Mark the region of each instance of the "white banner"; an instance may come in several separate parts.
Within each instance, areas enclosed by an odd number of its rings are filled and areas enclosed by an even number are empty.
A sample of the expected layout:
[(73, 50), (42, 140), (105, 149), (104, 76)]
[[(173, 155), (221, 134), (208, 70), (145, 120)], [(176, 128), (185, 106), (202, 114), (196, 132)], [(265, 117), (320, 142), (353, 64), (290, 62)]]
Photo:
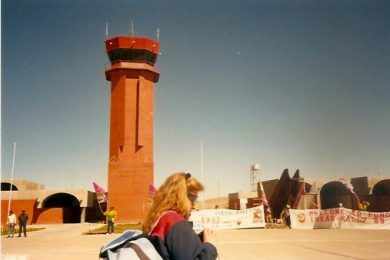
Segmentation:
[(264, 210), (262, 205), (257, 207), (241, 210), (219, 209), (211, 209), (195, 211), (196, 210), (192, 211), (190, 219), (194, 225), (194, 230), (198, 232), (205, 228), (214, 229), (228, 229), (251, 228), (261, 228), (265, 227)]
[(335, 208), (331, 209), (324, 209), (326, 210), (312, 209), (302, 210), (290, 209), (291, 223), (291, 228), (302, 229), (325, 228), (331, 229), (329, 228), (361, 229), (390, 229), (390, 212), (371, 212), (354, 210), (343, 208)]

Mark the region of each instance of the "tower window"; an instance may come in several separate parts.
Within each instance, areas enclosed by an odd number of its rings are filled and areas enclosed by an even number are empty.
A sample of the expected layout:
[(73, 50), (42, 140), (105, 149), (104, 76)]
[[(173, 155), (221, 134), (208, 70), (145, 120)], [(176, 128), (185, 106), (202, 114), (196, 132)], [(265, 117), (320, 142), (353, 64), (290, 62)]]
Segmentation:
[(153, 66), (156, 61), (157, 57), (157, 55), (151, 52), (146, 50), (134, 49), (114, 49), (108, 53), (109, 58), (112, 64), (113, 63), (119, 61), (124, 61), (141, 62), (145, 62)]

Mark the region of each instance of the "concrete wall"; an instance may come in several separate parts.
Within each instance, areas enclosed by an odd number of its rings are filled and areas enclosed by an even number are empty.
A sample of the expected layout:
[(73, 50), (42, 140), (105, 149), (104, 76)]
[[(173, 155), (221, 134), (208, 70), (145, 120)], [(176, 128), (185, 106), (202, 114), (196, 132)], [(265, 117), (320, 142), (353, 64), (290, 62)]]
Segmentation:
[[(12, 184), (16, 186), (19, 191), (36, 190), (40, 190), (45, 188), (45, 186), (41, 184), (34, 182), (22, 179), (16, 179), (11, 182), (13, 183)], [(1, 182), (4, 183), (10, 183), (11, 181), (10, 179), (2, 179)]]
[[(29, 217), (29, 224), (34, 223), (40, 223), (44, 224), (55, 223), (63, 223), (64, 220), (72, 219), (72, 216), (78, 215), (79, 208), (64, 208), (60, 209), (46, 208), (42, 208), (44, 201), (54, 194), (63, 193), (73, 195), (79, 202), (81, 208), (86, 208), (85, 213), (87, 221), (96, 221), (102, 218), (101, 214), (97, 210), (96, 197), (95, 193), (84, 189), (77, 189), (73, 188), (69, 189), (34, 189), (42, 187), (42, 185), (35, 185), (34, 183), (25, 181), (18, 181), (13, 183), (19, 184), (20, 187), (25, 187), (21, 190), (15, 191), (4, 191), (0, 192), (1, 200), (1, 206), (2, 210), (1, 215), (1, 222), (3, 226), (7, 222), (8, 200), (10, 193), (12, 194), (12, 205), (11, 209), (18, 215), (25, 209)], [(20, 182), (24, 185), (20, 186)]]
[[(34, 199), (28, 200), (12, 200), (11, 208), (18, 217), (22, 210), (25, 210), (29, 217), (28, 224), (47, 224), (62, 223), (66, 221), (74, 223), (75, 218), (77, 222), (81, 221), (80, 216), (82, 208), (37, 208), (38, 201)], [(90, 221), (95, 222), (104, 219), (101, 213), (96, 207), (89, 207), (85, 209), (86, 217), (86, 221)], [(5, 225), (7, 221), (8, 209), (8, 200), (4, 198), (1, 202), (1, 225)]]
[[(12, 201), (11, 206), (11, 210), (18, 216), (21, 212), (22, 210), (26, 210), (26, 212), (29, 216), (28, 224), (31, 224), (33, 220), (34, 214), (36, 214), (35, 209), (36, 204), (36, 200), (19, 200), (15, 201)], [(1, 225), (5, 225), (7, 221), (8, 211), (8, 200), (1, 200)]]
[[(38, 204), (37, 205), (38, 208), (42, 208), (42, 202), (49, 197), (57, 193), (66, 193), (72, 195), (78, 199), (81, 207), (94, 207), (95, 193), (84, 189), (78, 189), (72, 188), (68, 189), (67, 188), (63, 189), (54, 189), (32, 190), (24, 190), (12, 191), (12, 200), (37, 200)], [(8, 191), (2, 191), (0, 195), (2, 200), (7, 200), (10, 192)]]
[(307, 193), (303, 195), (300, 200), (297, 207), (299, 209), (316, 209), (321, 208), (321, 203), (319, 194), (313, 193)]
[[(11, 210), (18, 216), (22, 210), (25, 210), (29, 217), (28, 224), (46, 224), (63, 223), (63, 208), (56, 208), (40, 209), (36, 208), (37, 202), (36, 200), (13, 200), (11, 204)], [(6, 225), (7, 220), (8, 200), (1, 200), (1, 225)]]
[(51, 189), (41, 190), (37, 192), (38, 208), (42, 208), (44, 200), (57, 193), (66, 193), (72, 195), (78, 199), (80, 204), (80, 207), (92, 207), (94, 206), (93, 199), (94, 193), (84, 189), (76, 189), (73, 188), (69, 189)]
[(50, 208), (46, 209), (39, 209), (37, 210), (39, 213), (36, 219), (35, 223), (38, 224), (59, 224), (63, 223), (64, 211), (64, 209), (62, 208)]
[(219, 209), (220, 208), (229, 208), (228, 202), (228, 198), (226, 197), (216, 197), (218, 198), (213, 198), (207, 199), (203, 201), (197, 202), (195, 205), (196, 208), (201, 209), (214, 209), (217, 205)]

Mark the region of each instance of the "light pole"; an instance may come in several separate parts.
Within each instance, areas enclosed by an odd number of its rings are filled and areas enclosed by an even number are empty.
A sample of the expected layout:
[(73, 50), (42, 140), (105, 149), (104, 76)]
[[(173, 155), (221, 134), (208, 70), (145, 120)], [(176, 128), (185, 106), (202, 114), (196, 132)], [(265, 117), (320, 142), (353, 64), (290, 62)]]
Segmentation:
[(250, 177), (250, 181), (251, 191), (257, 191), (257, 183), (259, 182), (260, 166), (260, 165), (256, 163), (251, 166)]
[(9, 194), (8, 207), (8, 211), (7, 213), (8, 215), (11, 209), (11, 206), (13, 185), (14, 173), (15, 165), (16, 147), (16, 142), (14, 142), (13, 145), (13, 154), (12, 167), (11, 172), (10, 187)]

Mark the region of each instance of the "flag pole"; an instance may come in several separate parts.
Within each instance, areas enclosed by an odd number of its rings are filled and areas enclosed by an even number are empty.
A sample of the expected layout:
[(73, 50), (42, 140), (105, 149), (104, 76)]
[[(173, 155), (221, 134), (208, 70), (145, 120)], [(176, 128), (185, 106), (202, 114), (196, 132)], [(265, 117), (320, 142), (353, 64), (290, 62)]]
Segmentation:
[[(202, 139), (200, 145), (201, 161), (201, 183), (202, 181), (203, 185), (205, 185), (204, 174), (204, 146), (203, 141)], [(205, 190), (202, 195), (202, 206), (204, 206), (205, 194), (204, 195)]]
[(16, 147), (16, 142), (14, 142), (13, 145), (13, 154), (12, 167), (11, 171), (10, 188), (9, 192), (8, 209), (8, 213), (7, 213), (8, 215), (11, 209), (12, 193), (13, 195), (12, 189), (13, 191), (13, 185), (14, 175), (15, 165)]
[(104, 214), (104, 213), (99, 202), (97, 202), (99, 208), (101, 213)]

